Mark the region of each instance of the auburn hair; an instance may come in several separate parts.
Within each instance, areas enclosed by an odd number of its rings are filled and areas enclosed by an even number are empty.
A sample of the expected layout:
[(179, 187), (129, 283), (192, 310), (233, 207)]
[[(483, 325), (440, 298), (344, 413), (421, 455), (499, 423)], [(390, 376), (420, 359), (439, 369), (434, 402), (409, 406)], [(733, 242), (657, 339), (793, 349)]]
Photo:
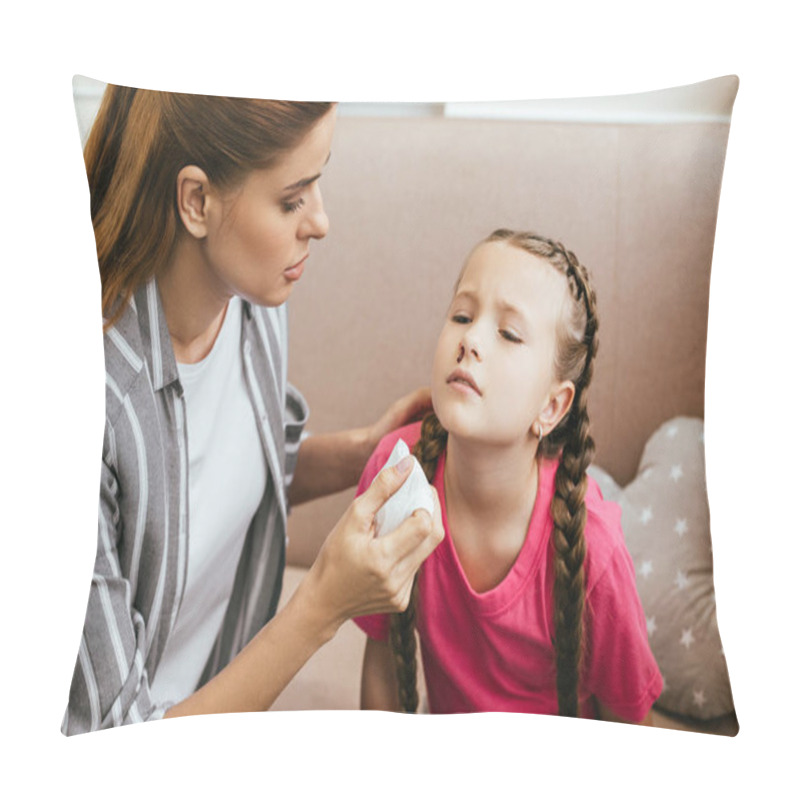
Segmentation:
[[(588, 272), (575, 255), (560, 243), (533, 233), (498, 229), (481, 242), (505, 242), (546, 260), (566, 277), (571, 301), (558, 324), (554, 371), (557, 381), (573, 381), (575, 392), (570, 410), (550, 433), (538, 443), (537, 457), (558, 458), (554, 494), (550, 510), (553, 523), (550, 547), (554, 578), (554, 654), (559, 714), (563, 716), (579, 716), (579, 684), (584, 652), (584, 624), (585, 578), (584, 574), (587, 470), (593, 458), (595, 447), (589, 429), (587, 390), (592, 378), (594, 358), (598, 349), (596, 297)], [(390, 641), (395, 659), (401, 710), (412, 714), (418, 709), (415, 625), (418, 597), (416, 579), (407, 611), (391, 616)], [(429, 481), (433, 483), (438, 459), (446, 448), (447, 433), (433, 411), (423, 421), (420, 438), (413, 450)]]
[(108, 85), (83, 151), (90, 192), (91, 216), (95, 234), (101, 281), (103, 314), (106, 329), (116, 321), (133, 293), (171, 261), (181, 228), (176, 199), (177, 175), (188, 164), (199, 166), (219, 189), (235, 188), (251, 170), (269, 168), (296, 145), (333, 104), (320, 102), (292, 102), (164, 92)]

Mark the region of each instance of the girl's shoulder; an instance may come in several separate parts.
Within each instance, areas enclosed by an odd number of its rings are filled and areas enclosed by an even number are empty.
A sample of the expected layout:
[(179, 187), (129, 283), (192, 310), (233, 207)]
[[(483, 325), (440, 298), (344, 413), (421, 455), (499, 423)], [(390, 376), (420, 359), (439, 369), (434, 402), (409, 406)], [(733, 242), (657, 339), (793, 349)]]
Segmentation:
[(383, 437), (373, 451), (362, 474), (357, 493), (363, 493), (384, 465), (398, 441), (402, 439), (411, 451), (421, 435), (421, 422), (415, 422), (395, 430)]
[(629, 560), (621, 522), (621, 508), (617, 503), (604, 499), (597, 483), (591, 476), (587, 476), (588, 482), (585, 499), (586, 507), (586, 516), (585, 535), (587, 555), (587, 590), (591, 589), (594, 584), (617, 559)]
[[(586, 562), (587, 584), (590, 588), (615, 559), (628, 556), (621, 524), (621, 507), (616, 503), (605, 499), (597, 483), (591, 476), (587, 475), (587, 487), (585, 495), (586, 515), (584, 534), (586, 545)], [(554, 489), (558, 460), (550, 460), (543, 463), (544, 468), (540, 473), (545, 480), (552, 482), (551, 494)]]
[(411, 451), (421, 436), (421, 420), (397, 429), (388, 434), (381, 439), (373, 452), (373, 457), (382, 456), (385, 461), (399, 440), (403, 440)]

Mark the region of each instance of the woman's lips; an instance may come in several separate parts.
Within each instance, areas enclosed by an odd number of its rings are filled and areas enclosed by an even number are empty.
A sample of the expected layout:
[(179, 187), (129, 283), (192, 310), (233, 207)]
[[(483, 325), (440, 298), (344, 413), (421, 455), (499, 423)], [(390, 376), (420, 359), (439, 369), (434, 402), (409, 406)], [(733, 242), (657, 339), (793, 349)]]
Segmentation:
[(457, 391), (464, 393), (482, 396), (482, 394), (471, 375), (466, 371), (461, 369), (457, 369), (450, 374), (447, 379), (447, 384)]
[(298, 281), (303, 274), (305, 262), (308, 257), (307, 253), (301, 260), (294, 265), (288, 268), (284, 272), (284, 274), (289, 281)]

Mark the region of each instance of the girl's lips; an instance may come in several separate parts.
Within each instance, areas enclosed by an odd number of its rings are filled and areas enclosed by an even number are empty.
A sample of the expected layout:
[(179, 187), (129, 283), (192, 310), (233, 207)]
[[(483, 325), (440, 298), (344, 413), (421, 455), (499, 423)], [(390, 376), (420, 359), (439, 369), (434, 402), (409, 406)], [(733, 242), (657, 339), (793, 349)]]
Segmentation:
[(308, 255), (307, 253), (301, 260), (294, 265), (288, 268), (284, 272), (284, 274), (288, 280), (293, 281), (299, 280), (304, 270), (304, 266)]
[(450, 374), (447, 379), (447, 384), (458, 391), (469, 394), (474, 394), (478, 396), (483, 396), (471, 375), (463, 369), (457, 369)]

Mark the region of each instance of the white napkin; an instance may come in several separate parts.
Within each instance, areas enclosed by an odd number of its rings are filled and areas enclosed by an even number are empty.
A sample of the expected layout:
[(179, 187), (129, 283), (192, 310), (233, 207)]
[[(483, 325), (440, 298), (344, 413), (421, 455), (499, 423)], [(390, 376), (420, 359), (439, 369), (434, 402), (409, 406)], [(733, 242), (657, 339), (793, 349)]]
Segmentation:
[[(422, 508), (433, 514), (434, 506), (432, 495), (432, 490), (418, 461), (414, 457), (414, 463), (411, 473), (397, 492), (388, 499), (375, 515), (377, 536), (381, 536), (395, 529), (417, 509)], [(400, 438), (396, 444), (381, 471), (393, 466), (409, 453), (408, 445)]]

